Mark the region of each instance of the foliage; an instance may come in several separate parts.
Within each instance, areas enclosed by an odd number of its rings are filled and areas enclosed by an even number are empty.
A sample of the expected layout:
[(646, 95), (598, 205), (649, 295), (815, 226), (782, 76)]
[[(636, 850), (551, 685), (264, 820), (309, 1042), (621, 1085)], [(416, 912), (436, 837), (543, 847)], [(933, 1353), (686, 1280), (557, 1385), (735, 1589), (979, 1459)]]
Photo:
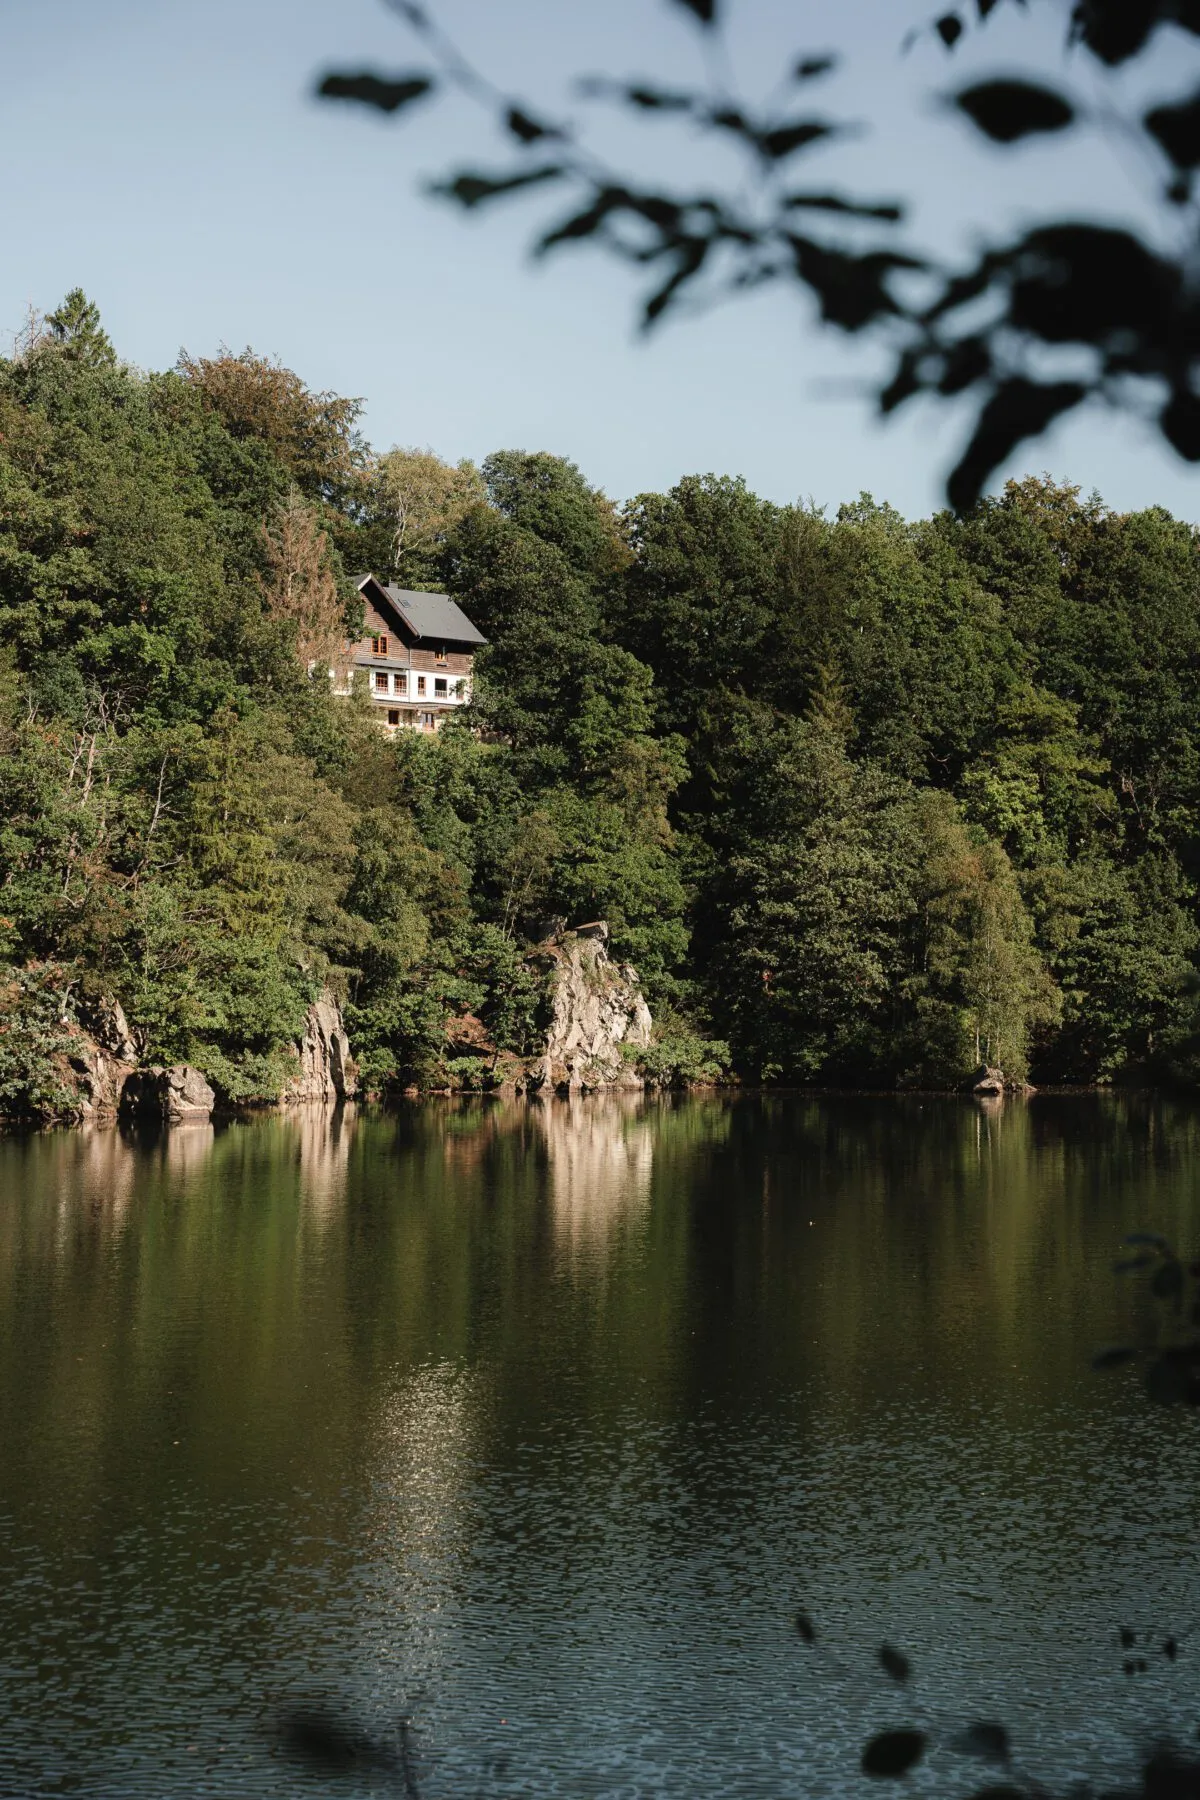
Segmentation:
[[(326, 74), (317, 91), (394, 114), (432, 96), (457, 92), (489, 111), (506, 159), (498, 169), (459, 168), (434, 190), (467, 212), (516, 196), (551, 200), (557, 209), (534, 240), (537, 254), (588, 243), (650, 275), (642, 316), (646, 326), (687, 305), (782, 282), (803, 288), (824, 322), (850, 334), (873, 333), (894, 359), (878, 398), (885, 414), (919, 395), (949, 400), (970, 396), (975, 428), (946, 486), (951, 505), (966, 512), (1019, 443), (1043, 434), (1061, 415), (1093, 399), (1142, 414), (1186, 460), (1200, 460), (1194, 188), (1200, 157), (1200, 93), (1169, 90), (1131, 113), (1113, 72), (1142, 56), (1161, 33), (1200, 35), (1200, 14), (1179, 0), (1081, 0), (1064, 11), (1069, 42), (1090, 60), (1094, 102), (1033, 75), (1003, 74), (959, 87), (949, 110), (991, 144), (1007, 148), (1088, 129), (1135, 141), (1154, 179), (1148, 219), (1138, 230), (1053, 214), (1007, 240), (975, 251), (957, 267), (899, 239), (903, 204), (799, 180), (798, 159), (856, 132), (808, 97), (839, 60), (827, 54), (794, 54), (760, 103), (736, 92), (723, 6), (715, 0), (681, 0), (706, 51), (707, 85), (683, 87), (675, 78), (587, 76), (575, 84), (583, 101), (611, 106), (629, 122), (671, 124), (735, 153), (743, 166), (723, 185), (669, 184), (649, 171), (644, 150), (632, 153), (640, 172), (631, 176), (589, 140), (586, 116), (508, 94), (481, 74), (423, 5), (393, 0), (421, 49), (423, 66), (388, 79), (369, 72)], [(945, 11), (928, 30), (949, 51), (964, 36), (967, 7)], [(980, 25), (998, 0), (973, 0)]]
[[(477, 473), (408, 451), (378, 460), (354, 436), (355, 410), (258, 358), (197, 360), (189, 374), (145, 375), (118, 362), (86, 297), (74, 296), (0, 372), (0, 971), (10, 1007), (31, 1008), (29, 1066), (9, 1062), (3, 1106), (55, 1112), (59, 1025), (38, 970), (58, 966), (119, 998), (150, 1060), (194, 1062), (229, 1100), (266, 1099), (280, 1091), (309, 1001), (330, 984), (341, 996), (367, 1085), (492, 1083), (505, 1060), (536, 1055), (548, 1015), (534, 947), (550, 920), (608, 920), (613, 956), (637, 968), (658, 1027), (638, 1066), (659, 1084), (739, 1077), (883, 1085), (959, 1085), (984, 1060), (1015, 1080), (1199, 1079), (1200, 539), (1159, 508), (1124, 516), (1045, 478), (1015, 483), (968, 514), (911, 523), (865, 494), (832, 515), (764, 503), (739, 480), (702, 474), (618, 509), (563, 457), (497, 451)], [(340, 548), (395, 523), (401, 501), (412, 529), (407, 566), (443, 583), (486, 634), (472, 707), (435, 736), (381, 734), (367, 699), (335, 696), (326, 674), (355, 618)]]

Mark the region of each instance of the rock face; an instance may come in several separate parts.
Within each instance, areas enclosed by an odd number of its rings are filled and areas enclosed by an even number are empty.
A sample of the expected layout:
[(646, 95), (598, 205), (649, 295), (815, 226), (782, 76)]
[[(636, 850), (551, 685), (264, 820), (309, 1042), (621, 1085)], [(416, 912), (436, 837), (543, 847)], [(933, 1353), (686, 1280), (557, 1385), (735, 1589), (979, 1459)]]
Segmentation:
[(358, 1071), (351, 1055), (349, 1040), (339, 1007), (328, 991), (308, 1008), (303, 1038), (298, 1046), (300, 1070), (289, 1084), (284, 1096), (286, 1103), (314, 1101), (323, 1103), (342, 1101), (358, 1092)]
[(979, 1095), (1004, 1095), (1006, 1084), (1003, 1071), (997, 1068), (982, 1066), (971, 1079), (972, 1092)]
[(609, 1087), (640, 1087), (643, 1083), (622, 1055), (622, 1046), (646, 1048), (651, 1040), (652, 1019), (633, 967), (612, 963), (607, 950), (608, 927), (602, 921), (580, 927), (543, 947), (543, 954), (551, 959), (552, 1016), (541, 1071), (543, 1089), (576, 1090)]
[(187, 1064), (168, 1067), (156, 1066), (131, 1072), (124, 1081), (120, 1109), (124, 1117), (154, 1117), (167, 1124), (208, 1123), (215, 1104), (215, 1093), (200, 1071)]

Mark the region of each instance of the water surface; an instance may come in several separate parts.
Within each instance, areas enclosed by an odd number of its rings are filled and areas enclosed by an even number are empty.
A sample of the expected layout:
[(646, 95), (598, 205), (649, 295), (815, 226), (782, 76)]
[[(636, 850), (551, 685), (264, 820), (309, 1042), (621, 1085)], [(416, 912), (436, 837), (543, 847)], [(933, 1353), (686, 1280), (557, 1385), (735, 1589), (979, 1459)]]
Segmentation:
[[(946, 1741), (974, 1717), (1006, 1720), (1023, 1765), (1056, 1782), (1115, 1772), (1157, 1728), (1191, 1720), (1200, 1619), (1200, 1431), (1194, 1418), (1150, 1408), (1131, 1377), (1090, 1373), (1092, 1350), (1126, 1334), (1134, 1302), (1109, 1273), (1122, 1233), (1142, 1225), (1200, 1242), (1200, 1112), (1152, 1100), (1044, 1096), (987, 1113), (971, 1102), (778, 1098), (419, 1105), (395, 1115), (315, 1112), (138, 1140), (99, 1130), (0, 1141), (0, 1794), (232, 1796), (404, 1791), (386, 1768), (320, 1779), (281, 1754), (277, 1720), (295, 1705), (333, 1705), (387, 1746), (408, 1720), (409, 1788), (437, 1796), (794, 1795), (877, 1793), (856, 1767), (870, 1731), (916, 1721), (939, 1740), (911, 1790), (966, 1795), (982, 1781)], [(1123, 1676), (1120, 1625), (1182, 1639), (1182, 1659)], [(898, 1690), (872, 1661), (885, 1637), (913, 1657), (915, 1682)], [(798, 1606), (817, 1624), (815, 1648), (795, 1634)]]

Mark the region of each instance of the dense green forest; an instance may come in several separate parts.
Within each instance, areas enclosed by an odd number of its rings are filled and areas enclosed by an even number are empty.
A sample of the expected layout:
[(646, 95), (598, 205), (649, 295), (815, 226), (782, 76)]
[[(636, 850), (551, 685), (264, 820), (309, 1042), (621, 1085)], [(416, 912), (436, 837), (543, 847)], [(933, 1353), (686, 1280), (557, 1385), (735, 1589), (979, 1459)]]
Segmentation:
[[(359, 433), (360, 408), (249, 352), (181, 359), (161, 375), (124, 364), (80, 292), (27, 331), (0, 374), (0, 1110), (52, 1117), (67, 1105), (60, 1072), (64, 1022), (101, 991), (119, 997), (147, 1060), (195, 1063), (230, 1102), (274, 1097), (313, 993), (336, 989), (368, 1083), (487, 1083), (488, 1055), (462, 1055), (453, 1022), (472, 1014), (499, 1050), (533, 1051), (544, 995), (525, 951), (540, 919), (608, 919), (614, 952), (639, 969), (658, 1027), (644, 1072), (664, 1082), (726, 1071), (748, 1080), (915, 1086), (958, 1084), (982, 1060), (1041, 1081), (1192, 1080), (1199, 1072), (1200, 538), (1162, 509), (1123, 515), (1044, 477), (1015, 483), (968, 514), (911, 522), (866, 496), (829, 512), (761, 501), (739, 479), (704, 474), (617, 506), (562, 457), (508, 450), (453, 469), (426, 451), (374, 452)], [(380, 734), (366, 700), (335, 699), (325, 670), (360, 603), (351, 576), (368, 569), (409, 586), (448, 590), (487, 636), (469, 717), (432, 737)]]

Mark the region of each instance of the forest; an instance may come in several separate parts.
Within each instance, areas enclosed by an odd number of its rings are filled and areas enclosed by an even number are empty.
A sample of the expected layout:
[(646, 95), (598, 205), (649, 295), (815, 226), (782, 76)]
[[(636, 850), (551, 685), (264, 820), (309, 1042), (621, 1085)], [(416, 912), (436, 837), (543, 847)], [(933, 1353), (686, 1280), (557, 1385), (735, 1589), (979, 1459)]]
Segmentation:
[[(61, 1066), (66, 1025), (99, 994), (118, 998), (146, 1060), (196, 1065), (229, 1105), (275, 1099), (308, 1003), (325, 986), (338, 994), (368, 1087), (488, 1087), (495, 1052), (532, 1053), (546, 1000), (528, 951), (546, 917), (609, 921), (613, 954), (637, 967), (657, 1025), (640, 1073), (662, 1085), (714, 1079), (886, 1089), (956, 1087), (982, 1062), (1037, 1083), (1194, 1083), (1200, 1076), (1200, 538), (1162, 508), (1127, 515), (1046, 476), (1025, 478), (967, 511), (910, 522), (866, 494), (833, 509), (762, 501), (736, 476), (686, 475), (669, 491), (614, 503), (563, 456), (509, 449), (453, 467), (426, 450), (373, 451), (361, 432), (362, 402), (316, 391), (273, 359), (225, 350), (153, 374), (124, 363), (81, 290), (27, 328), (0, 369), (0, 1113), (45, 1120), (70, 1116)], [(381, 733), (366, 700), (334, 697), (328, 674), (361, 603), (352, 578), (368, 570), (404, 586), (450, 592), (485, 635), (471, 708), (435, 736)]]

